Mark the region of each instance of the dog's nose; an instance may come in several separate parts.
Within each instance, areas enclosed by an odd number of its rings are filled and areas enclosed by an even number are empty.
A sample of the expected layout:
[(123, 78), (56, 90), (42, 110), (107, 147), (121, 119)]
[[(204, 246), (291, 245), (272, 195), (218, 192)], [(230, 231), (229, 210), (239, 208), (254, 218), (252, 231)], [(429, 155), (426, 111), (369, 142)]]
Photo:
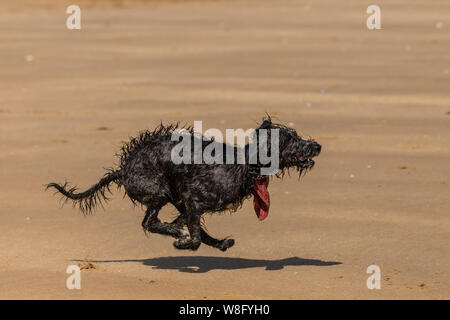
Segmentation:
[(321, 150), (321, 145), (314, 141), (315, 142), (311, 142), (310, 146), (309, 144), (309, 149), (311, 153), (315, 156), (318, 156), (316, 155), (320, 154)]
[(321, 151), (321, 145), (317, 143), (314, 144), (314, 149), (317, 154), (319, 154)]

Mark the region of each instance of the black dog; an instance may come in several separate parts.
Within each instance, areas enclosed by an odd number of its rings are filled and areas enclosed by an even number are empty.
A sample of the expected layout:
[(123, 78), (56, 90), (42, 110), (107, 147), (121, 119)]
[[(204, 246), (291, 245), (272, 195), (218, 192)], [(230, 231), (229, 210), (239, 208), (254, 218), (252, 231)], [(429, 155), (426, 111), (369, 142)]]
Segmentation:
[[(264, 166), (259, 159), (253, 165), (249, 160), (249, 144), (243, 148), (220, 143), (221, 149), (230, 148), (236, 153), (244, 151), (246, 162), (242, 164), (175, 164), (171, 157), (172, 150), (178, 142), (171, 139), (173, 132), (178, 129), (179, 125), (161, 126), (152, 132), (145, 131), (122, 147), (119, 168), (108, 173), (94, 186), (82, 193), (76, 193), (76, 188), (66, 189), (67, 183), (61, 185), (54, 183), (47, 184), (47, 188), (53, 187), (78, 206), (84, 213), (88, 213), (98, 204), (107, 199), (106, 194), (112, 181), (123, 187), (133, 203), (139, 203), (147, 207), (146, 213), (141, 226), (147, 231), (171, 236), (177, 239), (173, 245), (178, 249), (187, 249), (196, 250), (202, 242), (224, 251), (234, 245), (234, 240), (228, 238), (220, 240), (213, 238), (205, 232), (201, 225), (202, 215), (207, 212), (213, 213), (228, 210), (236, 211), (248, 197), (254, 196), (255, 211), (261, 220), (267, 216), (270, 203), (267, 190), (268, 176), (261, 175), (260, 170)], [(277, 177), (283, 176), (285, 171), (292, 168), (298, 171), (300, 175), (313, 167), (314, 163), (312, 159), (320, 153), (322, 147), (314, 140), (303, 140), (294, 129), (272, 123), (270, 116), (255, 130), (257, 139), (261, 130), (278, 130), (279, 152), (279, 170)], [(158, 216), (160, 209), (168, 203), (173, 204), (181, 214), (171, 223), (161, 222)], [(218, 143), (204, 137), (200, 137), (203, 150), (211, 143)], [(270, 148), (270, 134), (267, 143), (269, 153), (273, 152)], [(199, 138), (192, 134), (192, 141)], [(189, 232), (183, 230), (186, 224)], [(192, 133), (192, 128), (186, 128)]]

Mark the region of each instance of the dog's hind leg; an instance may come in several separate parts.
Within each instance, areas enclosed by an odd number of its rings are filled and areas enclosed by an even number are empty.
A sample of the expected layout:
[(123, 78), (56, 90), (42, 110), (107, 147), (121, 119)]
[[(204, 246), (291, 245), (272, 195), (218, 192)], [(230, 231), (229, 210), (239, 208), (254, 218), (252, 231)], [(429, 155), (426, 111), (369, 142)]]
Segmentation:
[(184, 229), (177, 224), (163, 222), (162, 223), (158, 217), (158, 213), (162, 206), (155, 207), (148, 207), (146, 214), (142, 222), (142, 227), (147, 231), (164, 235), (168, 235), (178, 239), (183, 239), (187, 238), (188, 234)]
[(174, 226), (176, 226), (181, 229), (186, 225), (186, 219), (185, 214), (180, 214), (178, 217), (173, 220), (170, 224)]

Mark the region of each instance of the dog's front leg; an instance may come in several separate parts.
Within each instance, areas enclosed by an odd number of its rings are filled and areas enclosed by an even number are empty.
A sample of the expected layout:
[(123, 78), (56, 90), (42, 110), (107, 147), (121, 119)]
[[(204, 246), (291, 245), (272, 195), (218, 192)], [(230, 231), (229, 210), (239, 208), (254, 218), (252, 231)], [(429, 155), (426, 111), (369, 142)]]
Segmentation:
[(179, 239), (172, 244), (178, 249), (186, 249), (197, 250), (201, 244), (201, 227), (200, 223), (201, 217), (201, 211), (193, 209), (188, 209), (186, 213), (187, 213), (187, 225), (190, 235), (190, 239)]
[(221, 251), (225, 251), (229, 248), (233, 246), (235, 242), (234, 239), (228, 238), (227, 238), (220, 240), (214, 238), (209, 235), (205, 230), (201, 229), (201, 238), (202, 242), (210, 246), (220, 249)]

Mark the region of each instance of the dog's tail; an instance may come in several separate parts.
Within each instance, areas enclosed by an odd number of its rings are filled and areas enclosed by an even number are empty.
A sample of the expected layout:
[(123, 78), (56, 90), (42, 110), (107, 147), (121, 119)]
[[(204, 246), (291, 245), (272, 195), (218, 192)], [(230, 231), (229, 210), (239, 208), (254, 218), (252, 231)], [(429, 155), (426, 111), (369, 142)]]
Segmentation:
[(88, 214), (92, 212), (95, 207), (99, 204), (103, 207), (103, 201), (109, 201), (108, 197), (106, 196), (106, 192), (112, 193), (108, 185), (112, 182), (119, 182), (120, 187), (120, 171), (110, 171), (96, 184), (87, 190), (83, 192), (79, 193), (75, 193), (78, 188), (74, 187), (67, 189), (69, 183), (65, 182), (62, 186), (56, 183), (50, 183), (46, 185), (46, 190), (50, 188), (54, 188), (62, 194), (66, 198), (65, 202), (72, 200), (74, 207), (78, 206), (78, 207), (84, 214)]

